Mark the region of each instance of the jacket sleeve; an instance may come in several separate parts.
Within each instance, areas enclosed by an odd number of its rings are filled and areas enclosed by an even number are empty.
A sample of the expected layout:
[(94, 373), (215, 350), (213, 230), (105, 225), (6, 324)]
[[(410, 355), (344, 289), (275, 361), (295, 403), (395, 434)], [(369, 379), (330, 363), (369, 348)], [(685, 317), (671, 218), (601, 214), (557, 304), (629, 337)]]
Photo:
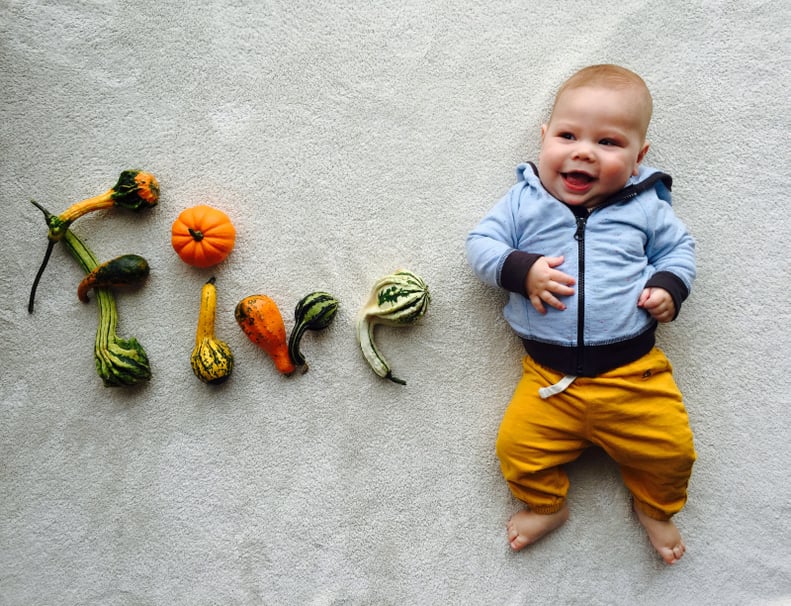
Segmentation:
[(516, 219), (518, 212), (520, 193), (524, 187), (517, 185), (502, 198), (467, 236), (466, 245), (467, 259), (475, 274), (485, 283), (525, 295), (525, 279), (531, 266), (542, 255), (518, 251), (518, 236), (516, 232)]
[(515, 250), (508, 255), (505, 260), (500, 275), (500, 285), (507, 290), (527, 297), (526, 286), (526, 277), (532, 265), (543, 255)]
[(676, 216), (668, 203), (660, 202), (657, 206), (653, 222), (654, 228), (650, 234), (646, 247), (648, 261), (656, 270), (652, 277), (646, 282), (646, 287), (659, 287), (668, 291), (673, 299), (675, 307), (675, 319), (678, 315), (682, 304), (689, 294), (696, 275), (695, 250), (695, 243), (684, 224)]

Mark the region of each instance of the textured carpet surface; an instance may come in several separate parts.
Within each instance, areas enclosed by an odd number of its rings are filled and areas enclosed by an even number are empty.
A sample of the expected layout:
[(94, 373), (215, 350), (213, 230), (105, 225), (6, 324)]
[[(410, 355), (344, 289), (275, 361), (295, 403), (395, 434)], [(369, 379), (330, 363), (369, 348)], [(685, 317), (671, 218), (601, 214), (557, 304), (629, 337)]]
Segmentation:
[[(0, 6), (0, 279), (1, 381), (0, 392), (0, 605), (504, 604), (659, 605), (781, 604), (791, 601), (789, 403), (791, 340), (788, 107), (791, 6), (784, 0), (609, 3), (484, 1), (315, 2), (1, 1)], [(685, 396), (699, 451), (687, 506), (677, 519), (690, 550), (674, 568), (660, 563), (633, 516), (617, 470), (602, 453), (591, 451), (572, 466), (569, 524), (532, 548), (513, 555), (505, 540), (504, 523), (517, 508), (500, 475), (493, 448), (497, 427), (520, 371), (520, 345), (500, 317), (505, 294), (479, 284), (465, 262), (463, 238), (513, 182), (516, 163), (536, 159), (541, 125), (558, 83), (582, 65), (602, 62), (625, 64), (645, 77), (656, 99), (648, 163), (674, 175), (674, 206), (698, 241), (699, 277), (679, 319), (658, 332)], [(80, 219), (72, 226), (102, 261), (129, 252), (148, 258), (152, 273), (143, 288), (118, 292), (119, 335), (136, 337), (148, 352), (154, 377), (134, 389), (105, 389), (94, 368), (93, 345), (98, 316), (95, 298), (85, 305), (75, 295), (82, 271), (61, 245), (55, 247), (31, 316), (26, 309), (30, 286), (46, 247), (46, 227), (31, 198), (54, 212), (108, 189), (124, 168), (144, 168), (159, 177), (160, 205), (140, 215), (113, 208)], [(239, 299), (265, 293), (279, 304), (290, 332), (297, 300), (313, 290), (330, 290), (342, 303), (332, 328), (303, 338), (310, 372), (285, 378), (239, 330), (232, 313)], [(432, 291), (432, 307), (418, 326), (377, 331), (377, 342), (406, 387), (381, 380), (368, 367), (355, 341), (354, 318), (376, 279), (403, 266), (423, 276)], [(183, 264), (170, 247), (170, 225), (183, 208), (203, 203), (223, 209), (237, 226), (236, 248), (223, 264), (201, 271)], [(215, 388), (200, 383), (189, 369), (201, 286), (212, 275), (218, 287), (217, 333), (235, 352), (236, 368), (228, 383)]]

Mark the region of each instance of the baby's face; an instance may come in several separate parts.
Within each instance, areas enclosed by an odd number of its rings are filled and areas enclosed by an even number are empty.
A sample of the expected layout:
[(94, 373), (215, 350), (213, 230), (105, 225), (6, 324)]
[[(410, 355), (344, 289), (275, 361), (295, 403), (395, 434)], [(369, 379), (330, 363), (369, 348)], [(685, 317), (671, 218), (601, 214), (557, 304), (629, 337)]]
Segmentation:
[(542, 126), (542, 143), (538, 165), (540, 179), (545, 188), (556, 198), (570, 205), (579, 205), (592, 208), (623, 188), (630, 176), (635, 175), (648, 147), (644, 138), (647, 118), (638, 93), (630, 89), (615, 89), (596, 87), (582, 87), (565, 90), (557, 100), (548, 124)]

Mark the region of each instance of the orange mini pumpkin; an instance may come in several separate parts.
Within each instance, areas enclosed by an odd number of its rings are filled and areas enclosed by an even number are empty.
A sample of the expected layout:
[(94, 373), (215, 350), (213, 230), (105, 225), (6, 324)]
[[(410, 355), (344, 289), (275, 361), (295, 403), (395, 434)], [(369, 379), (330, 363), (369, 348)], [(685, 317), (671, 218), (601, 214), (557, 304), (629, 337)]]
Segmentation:
[(224, 212), (206, 205), (198, 205), (184, 210), (173, 223), (172, 230), (172, 246), (179, 256), (185, 263), (197, 267), (204, 268), (216, 265), (223, 261), (231, 252), (235, 243), (235, 229), (230, 219)]

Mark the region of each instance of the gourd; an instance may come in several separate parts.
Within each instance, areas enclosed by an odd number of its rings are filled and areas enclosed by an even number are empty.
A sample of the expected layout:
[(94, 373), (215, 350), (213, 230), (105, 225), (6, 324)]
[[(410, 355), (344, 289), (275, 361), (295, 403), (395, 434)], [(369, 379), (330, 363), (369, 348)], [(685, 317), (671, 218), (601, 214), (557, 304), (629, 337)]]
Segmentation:
[(368, 301), (358, 314), (356, 325), (356, 335), (364, 357), (377, 375), (399, 384), (406, 385), (405, 381), (394, 376), (389, 365), (377, 348), (374, 341), (374, 330), (377, 325), (405, 326), (416, 323), (426, 312), (431, 300), (428, 287), (422, 279), (411, 271), (401, 269), (380, 279), (374, 284)]
[(278, 371), (287, 376), (292, 374), (295, 370), (295, 366), (289, 355), (288, 346), (285, 327), (281, 312), (273, 299), (265, 295), (257, 294), (246, 297), (239, 302), (235, 309), (235, 318), (240, 327), (250, 340), (265, 351), (273, 361)]
[(171, 242), (174, 249), (184, 262), (195, 267), (204, 268), (216, 265), (223, 261), (230, 253), (234, 247), (236, 233), (235, 228), (227, 214), (220, 210), (206, 205), (199, 205), (183, 210), (172, 225), (171, 234)]
[(215, 385), (225, 382), (231, 375), (234, 364), (234, 358), (231, 350), (227, 343), (216, 338), (214, 334), (217, 296), (214, 276), (203, 285), (201, 292), (201, 302), (195, 341), (195, 346), (190, 357), (191, 366), (196, 377), (205, 383)]
[(36, 290), (51, 255), (54, 244), (64, 238), (67, 231), (74, 221), (87, 213), (116, 206), (137, 212), (157, 205), (159, 198), (159, 183), (152, 173), (139, 170), (127, 170), (122, 171), (116, 184), (104, 193), (73, 204), (59, 215), (52, 214), (34, 200), (30, 202), (44, 213), (46, 223), (48, 227), (48, 244), (43, 260), (35, 277), (31, 290), (28, 305), (28, 312), (33, 314)]
[[(118, 319), (115, 297), (110, 289), (102, 287), (95, 290), (96, 298), (99, 311), (99, 320), (94, 347), (94, 354), (96, 369), (106, 387), (132, 386), (151, 379), (150, 366), (146, 352), (134, 337), (126, 338), (119, 337), (116, 332)], [(63, 242), (71, 254), (78, 262), (86, 273), (93, 272), (99, 265), (93, 252), (70, 229), (63, 233)]]
[(323, 291), (316, 291), (305, 296), (296, 305), (294, 314), (295, 320), (295, 325), (290, 335), (288, 345), (289, 357), (296, 366), (304, 366), (307, 371), (306, 361), (300, 350), (300, 342), (306, 330), (318, 331), (327, 328), (333, 321), (338, 311), (339, 303), (331, 294)]
[(128, 254), (117, 257), (99, 265), (89, 273), (85, 277), (79, 284), (77, 293), (80, 300), (86, 304), (89, 300), (87, 292), (91, 289), (95, 288), (138, 285), (149, 276), (150, 269), (146, 259), (141, 256), (133, 254)]

